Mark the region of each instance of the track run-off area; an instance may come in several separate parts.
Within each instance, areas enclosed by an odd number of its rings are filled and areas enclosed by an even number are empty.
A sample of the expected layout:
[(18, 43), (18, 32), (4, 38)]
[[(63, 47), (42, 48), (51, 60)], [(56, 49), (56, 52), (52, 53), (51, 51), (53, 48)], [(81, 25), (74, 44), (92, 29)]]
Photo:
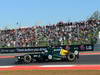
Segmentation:
[(13, 58), (19, 54), (14, 54), (15, 56), (9, 54), (5, 54), (4, 56), (4, 54), (0, 54), (0, 71), (5, 71), (6, 70), (10, 71), (15, 70), (100, 70), (100, 52), (83, 52), (85, 53), (80, 53), (80, 57), (77, 61), (73, 62), (64, 62), (60, 61), (54, 62), (49, 62), (37, 63), (23, 64), (15, 64), (15, 60), (17, 59)]

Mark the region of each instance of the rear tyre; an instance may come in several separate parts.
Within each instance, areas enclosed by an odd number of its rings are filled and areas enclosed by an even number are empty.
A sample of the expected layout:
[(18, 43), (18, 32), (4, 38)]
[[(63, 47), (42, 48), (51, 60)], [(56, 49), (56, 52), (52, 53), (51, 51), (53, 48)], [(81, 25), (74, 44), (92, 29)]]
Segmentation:
[(70, 53), (66, 56), (68, 61), (71, 62), (75, 61), (76, 59), (76, 55), (74, 53)]
[(29, 63), (33, 60), (32, 59), (31, 55), (25, 55), (24, 58), (24, 62), (28, 64)]

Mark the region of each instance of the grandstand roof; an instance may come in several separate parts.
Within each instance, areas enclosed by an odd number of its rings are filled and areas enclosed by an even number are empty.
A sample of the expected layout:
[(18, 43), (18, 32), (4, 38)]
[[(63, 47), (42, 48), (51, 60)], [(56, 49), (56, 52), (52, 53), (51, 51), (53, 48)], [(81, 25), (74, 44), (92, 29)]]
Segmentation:
[(100, 20), (100, 12), (98, 10), (94, 12), (89, 19), (93, 19)]

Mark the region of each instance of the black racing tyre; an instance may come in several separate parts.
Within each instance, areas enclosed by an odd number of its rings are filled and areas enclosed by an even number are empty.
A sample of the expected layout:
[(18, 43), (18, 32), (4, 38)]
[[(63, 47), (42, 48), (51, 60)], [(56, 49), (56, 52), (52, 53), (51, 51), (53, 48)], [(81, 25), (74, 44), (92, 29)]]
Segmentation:
[(29, 63), (33, 60), (32, 59), (31, 55), (25, 55), (24, 58), (24, 62), (28, 64)]
[(74, 53), (70, 53), (66, 56), (68, 61), (71, 62), (76, 60), (76, 55)]

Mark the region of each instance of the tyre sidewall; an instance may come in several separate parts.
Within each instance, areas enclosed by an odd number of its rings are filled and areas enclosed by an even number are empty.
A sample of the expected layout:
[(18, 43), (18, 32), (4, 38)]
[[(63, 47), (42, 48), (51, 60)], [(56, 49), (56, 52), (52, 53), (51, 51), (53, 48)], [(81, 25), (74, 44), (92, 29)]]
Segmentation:
[[(31, 55), (25, 55), (24, 57), (24, 61), (25, 63), (29, 63), (33, 60), (32, 59)], [(28, 58), (28, 59), (27, 60), (27, 58)]]
[[(77, 60), (76, 59), (76, 55), (73, 53), (69, 53), (67, 56), (67, 60), (70, 62)], [(71, 56), (72, 56), (72, 57), (71, 58)]]

